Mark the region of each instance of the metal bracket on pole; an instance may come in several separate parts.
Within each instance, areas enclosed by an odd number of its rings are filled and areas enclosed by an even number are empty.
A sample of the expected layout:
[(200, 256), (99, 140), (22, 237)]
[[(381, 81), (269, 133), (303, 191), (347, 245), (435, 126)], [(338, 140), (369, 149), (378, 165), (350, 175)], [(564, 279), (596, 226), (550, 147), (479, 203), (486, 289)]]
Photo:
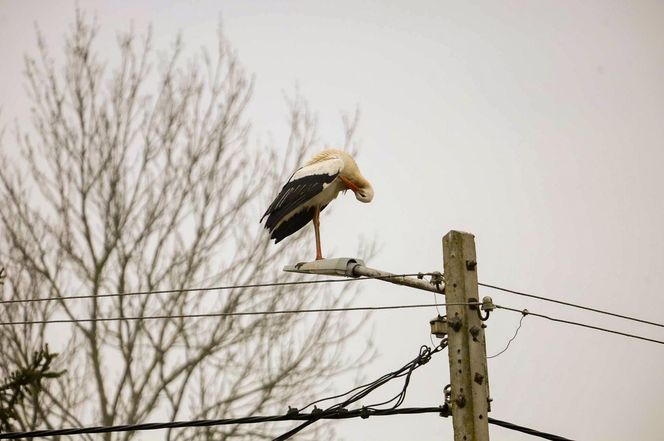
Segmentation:
[(324, 259), (311, 262), (301, 262), (294, 265), (288, 265), (284, 267), (283, 271), (288, 272), (293, 272), (309, 274), (330, 275), (352, 277), (361, 277), (353, 273), (356, 266), (364, 266), (364, 261), (357, 258), (332, 258), (330, 259)]
[(347, 258), (336, 258), (324, 259), (311, 262), (301, 262), (294, 265), (287, 265), (282, 269), (286, 272), (291, 272), (308, 274), (323, 275), (342, 276), (355, 278), (362, 277), (371, 278), (388, 282), (395, 284), (407, 286), (440, 294), (445, 294), (445, 287), (440, 278), (434, 278), (431, 282), (421, 279), (392, 273), (367, 267), (362, 259), (345, 257)]
[(437, 337), (442, 339), (448, 335), (448, 326), (447, 317), (440, 315), (430, 321), (431, 334)]

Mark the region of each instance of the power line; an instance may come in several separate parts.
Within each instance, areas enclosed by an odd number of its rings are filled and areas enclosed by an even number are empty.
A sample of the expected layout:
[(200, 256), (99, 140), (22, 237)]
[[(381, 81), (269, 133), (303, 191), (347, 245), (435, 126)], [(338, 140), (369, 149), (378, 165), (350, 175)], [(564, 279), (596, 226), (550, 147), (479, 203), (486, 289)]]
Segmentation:
[(289, 286), (296, 285), (302, 285), (343, 282), (349, 282), (374, 279), (378, 280), (383, 279), (410, 277), (427, 275), (430, 273), (409, 273), (407, 274), (397, 274), (386, 276), (346, 278), (283, 282), (275, 282), (206, 287), (138, 291), (121, 293), (91, 294), (67, 296), (57, 296), (40, 298), (1, 300), (0, 304), (16, 304), (25, 303), (46, 302), (58, 300), (63, 301), (82, 299), (119, 297), (132, 296), (140, 296), (158, 294), (195, 292), (216, 291), (239, 289)]
[(546, 439), (554, 441), (574, 441), (572, 440), (561, 436), (543, 432), (533, 429), (522, 426), (517, 425), (509, 422), (499, 420), (489, 417), (489, 424), (497, 425), (508, 429), (513, 430)]
[[(433, 304), (426, 304), (389, 305), (375, 306), (344, 307), (334, 308), (318, 308), (268, 311), (251, 311), (229, 312), (201, 313), (146, 316), (110, 317), (102, 317), (63, 319), (34, 320), (18, 321), (0, 322), (0, 326), (10, 326), (44, 324), (53, 324), (91, 322), (124, 321), (169, 319), (219, 317), (242, 316), (271, 315), (335, 312), (368, 311), (407, 309), (428, 308), (432, 308), (437, 305)], [(468, 305), (473, 305), (478, 303), (448, 303), (442, 305), (455, 305), (459, 306)]]
[(619, 318), (664, 328), (664, 324), (626, 315), (615, 313), (608, 311), (564, 301), (540, 296), (501, 287), (494, 285), (482, 283), (478, 283), (478, 285), (489, 288), (522, 296), (567, 306), (593, 312)]
[(40, 430), (34, 431), (0, 433), (0, 439), (14, 439), (69, 435), (106, 433), (179, 428), (217, 426), (224, 425), (247, 424), (284, 421), (305, 421), (325, 419), (344, 419), (360, 417), (365, 418), (373, 416), (384, 416), (406, 414), (441, 413), (441, 407), (417, 407), (413, 408), (389, 409), (371, 409), (365, 408), (349, 410), (345, 409), (337, 409), (329, 411), (322, 411), (305, 414), (293, 413), (282, 415), (242, 417), (238, 418), (179, 421), (172, 422), (131, 424), (120, 425)]
[[(543, 318), (552, 321), (586, 328), (628, 337), (664, 345), (664, 341), (619, 331), (601, 327), (578, 322), (557, 318), (542, 314), (535, 313), (529, 311), (527, 315)], [(502, 309), (515, 312), (523, 313), (522, 310), (498, 305), (494, 305), (498, 309)]]
[[(70, 435), (153, 430), (179, 428), (250, 424), (285, 421), (302, 421), (326, 419), (347, 419), (360, 417), (364, 419), (375, 416), (408, 415), (432, 413), (442, 414), (446, 412), (445, 405), (436, 407), (417, 407), (390, 409), (369, 409), (365, 407), (351, 410), (341, 409), (313, 412), (307, 414), (297, 413), (290, 413), (283, 415), (243, 417), (239, 418), (195, 420), (158, 423), (148, 423), (107, 426), (98, 426), (74, 428), (39, 430), (33, 431), (0, 433), (0, 439), (15, 439)], [(489, 417), (489, 424), (497, 425), (508, 429), (517, 431), (553, 441), (574, 441), (568, 438), (540, 431)]]

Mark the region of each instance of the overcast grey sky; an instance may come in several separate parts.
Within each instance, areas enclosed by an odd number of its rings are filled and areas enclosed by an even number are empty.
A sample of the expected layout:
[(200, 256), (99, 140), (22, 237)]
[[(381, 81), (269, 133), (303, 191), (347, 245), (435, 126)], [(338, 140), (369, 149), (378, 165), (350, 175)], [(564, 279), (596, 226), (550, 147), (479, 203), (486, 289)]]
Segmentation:
[[(475, 233), (481, 281), (663, 322), (660, 301), (664, 292), (664, 144), (664, 3), (655, 1), (511, 1), (459, 2), (257, 1), (228, 2), (202, 1), (150, 1), (78, 2), (83, 10), (96, 13), (102, 28), (101, 43), (113, 51), (115, 30), (154, 25), (156, 47), (166, 48), (180, 30), (189, 49), (214, 45), (218, 18), (222, 15), (225, 30), (246, 68), (257, 76), (251, 115), (255, 134), (281, 140), (286, 131), (284, 94), (296, 85), (318, 113), (322, 140), (341, 141), (339, 117), (341, 110), (361, 109), (359, 165), (376, 190), (373, 204), (361, 205), (348, 195), (335, 202), (336, 210), (322, 218), (323, 250), (329, 255), (352, 255), (360, 238), (377, 239), (382, 251), (368, 265), (396, 272), (441, 270), (441, 237), (452, 228)], [(664, 346), (528, 318), (508, 351), (488, 364), (495, 417), (581, 440), (663, 440)], [(74, 16), (72, 0), (0, 2), (0, 98), (2, 124), (25, 120), (28, 109), (21, 74), (23, 53), (35, 49), (33, 25), (36, 21), (55, 49)], [(428, 322), (435, 310), (375, 313), (365, 331), (373, 329), (381, 356), (365, 370), (366, 379), (379, 376), (413, 358), (421, 344), (428, 342)], [(452, 439), (451, 422), (432, 415), (337, 422), (338, 433), (349, 440)], [(662, 330), (484, 290), (500, 304), (664, 339)], [(442, 387), (449, 382), (445, 353), (415, 373), (406, 405), (427, 406), (440, 404)], [(380, 304), (432, 301), (430, 294), (369, 282), (357, 303)], [(518, 324), (519, 314), (498, 311), (492, 315), (487, 332), (489, 355), (502, 349)], [(491, 428), (492, 440), (531, 440), (500, 428)], [(353, 378), (341, 378), (336, 386), (339, 391), (352, 387)], [(356, 335), (353, 351), (363, 347), (368, 335)]]

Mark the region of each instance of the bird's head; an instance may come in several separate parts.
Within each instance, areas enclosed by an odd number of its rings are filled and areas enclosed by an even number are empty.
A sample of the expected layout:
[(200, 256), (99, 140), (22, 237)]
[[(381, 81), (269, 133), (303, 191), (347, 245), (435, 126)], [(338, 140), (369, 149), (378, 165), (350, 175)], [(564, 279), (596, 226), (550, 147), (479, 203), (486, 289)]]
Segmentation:
[(364, 203), (371, 202), (374, 196), (374, 191), (371, 185), (362, 175), (354, 159), (347, 153), (340, 150), (328, 149), (319, 154), (319, 157), (323, 157), (328, 155), (332, 155), (343, 160), (344, 164), (339, 177), (346, 189), (353, 191), (357, 200)]
[(358, 190), (354, 190), (355, 196), (357, 200), (366, 203), (371, 202), (374, 196), (374, 192), (372, 187), (367, 181), (365, 185), (356, 189)]
[(351, 174), (343, 175), (339, 176), (341, 180), (347, 188), (353, 191), (357, 200), (366, 203), (371, 202), (374, 195), (373, 189), (370, 183), (358, 173), (353, 173)]

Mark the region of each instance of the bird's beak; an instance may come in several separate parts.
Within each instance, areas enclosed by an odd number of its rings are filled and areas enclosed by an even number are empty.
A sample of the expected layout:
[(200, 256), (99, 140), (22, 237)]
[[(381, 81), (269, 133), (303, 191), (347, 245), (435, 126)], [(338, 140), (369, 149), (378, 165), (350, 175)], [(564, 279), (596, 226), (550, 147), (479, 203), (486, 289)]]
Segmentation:
[(347, 178), (343, 176), (339, 176), (340, 179), (348, 189), (352, 190), (355, 194), (356, 193), (359, 191), (359, 187)]
[(339, 175), (340, 180), (343, 182), (346, 187), (354, 192), (356, 199), (362, 202), (370, 202), (373, 198), (373, 190), (367, 182), (367, 186), (360, 187), (356, 184), (347, 178)]

